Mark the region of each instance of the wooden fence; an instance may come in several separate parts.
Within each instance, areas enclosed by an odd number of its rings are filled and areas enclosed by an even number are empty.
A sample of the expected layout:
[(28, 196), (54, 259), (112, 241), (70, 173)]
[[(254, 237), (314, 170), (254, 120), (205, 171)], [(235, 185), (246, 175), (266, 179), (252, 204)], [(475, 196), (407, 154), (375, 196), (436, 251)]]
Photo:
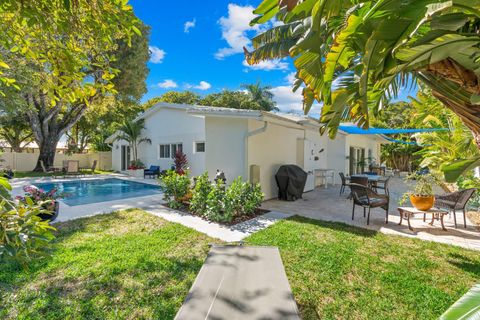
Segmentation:
[[(112, 154), (109, 150), (108, 152), (100, 152), (81, 154), (74, 154), (68, 155), (61, 153), (57, 153), (55, 156), (54, 166), (62, 167), (62, 161), (67, 160), (78, 160), (81, 167), (89, 167), (93, 164), (93, 160), (97, 160), (97, 169), (102, 170), (112, 170)], [(16, 171), (32, 171), (36, 164), (39, 154), (37, 149), (32, 153), (21, 153), (6, 151), (2, 152), (0, 156), (0, 166), (3, 168), (9, 168)]]

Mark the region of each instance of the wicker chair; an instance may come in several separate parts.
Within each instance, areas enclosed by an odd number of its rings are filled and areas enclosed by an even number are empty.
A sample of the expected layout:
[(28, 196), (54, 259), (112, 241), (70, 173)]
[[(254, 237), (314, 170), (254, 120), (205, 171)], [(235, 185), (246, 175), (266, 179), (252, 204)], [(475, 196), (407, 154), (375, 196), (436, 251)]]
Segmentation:
[(347, 185), (347, 180), (343, 172), (339, 172), (339, 175), (341, 179), (340, 195), (344, 194), (345, 188)]
[(463, 210), (464, 226), (466, 229), (466, 214), (465, 209), (467, 204), (469, 200), (473, 195), (477, 188), (471, 188), (451, 193), (444, 195), (435, 195), (435, 206), (437, 207), (451, 210), (453, 213), (455, 224), (455, 228), (457, 228), (456, 215), (457, 210)]
[(370, 212), (371, 208), (375, 208), (380, 207), (386, 211), (385, 223), (388, 223), (389, 199), (388, 195), (379, 194), (374, 191), (368, 187), (360, 184), (350, 183), (349, 185), (353, 199), (352, 220), (354, 219), (355, 208), (357, 205), (363, 207), (364, 217), (366, 216), (366, 210), (368, 207), (367, 225), (369, 225)]
[(385, 194), (388, 195), (389, 195), (389, 190), (388, 188), (391, 177), (386, 178), (388, 179), (378, 181), (373, 184), (372, 186), (375, 191), (378, 191), (378, 189), (384, 190)]

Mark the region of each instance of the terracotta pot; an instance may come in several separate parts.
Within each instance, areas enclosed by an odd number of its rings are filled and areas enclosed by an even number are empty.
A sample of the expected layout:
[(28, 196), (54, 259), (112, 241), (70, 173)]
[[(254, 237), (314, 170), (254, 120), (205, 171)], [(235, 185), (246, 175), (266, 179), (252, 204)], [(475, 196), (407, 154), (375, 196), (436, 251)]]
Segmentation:
[(422, 211), (426, 211), (433, 207), (435, 199), (435, 197), (433, 196), (424, 196), (410, 195), (410, 201), (413, 206), (417, 209)]

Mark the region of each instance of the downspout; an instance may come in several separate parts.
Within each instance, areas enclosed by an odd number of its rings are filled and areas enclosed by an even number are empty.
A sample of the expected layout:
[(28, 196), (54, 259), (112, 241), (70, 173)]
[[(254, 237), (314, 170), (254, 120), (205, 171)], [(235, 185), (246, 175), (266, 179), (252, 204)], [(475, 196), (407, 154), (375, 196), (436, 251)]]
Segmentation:
[(267, 130), (268, 125), (268, 121), (264, 121), (264, 125), (260, 128), (247, 132), (245, 136), (245, 150), (244, 154), (245, 160), (244, 158), (245, 164), (245, 169), (244, 167), (247, 180), (248, 181), (250, 180), (248, 166), (249, 168), (248, 161), (248, 139), (253, 136), (263, 133)]

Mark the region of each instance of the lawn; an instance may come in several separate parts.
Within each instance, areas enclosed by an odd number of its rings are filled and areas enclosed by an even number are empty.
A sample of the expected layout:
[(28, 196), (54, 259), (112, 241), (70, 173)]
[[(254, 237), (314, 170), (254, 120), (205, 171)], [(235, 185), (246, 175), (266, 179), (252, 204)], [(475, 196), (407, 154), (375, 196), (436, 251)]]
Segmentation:
[(480, 279), (480, 253), (447, 245), (395, 236), (391, 236), (342, 224), (317, 221), (295, 217), (289, 220), (278, 223), (272, 227), (251, 236), (247, 241), (252, 244), (278, 246), (280, 251), (293, 292), (304, 319), (436, 319), (455, 301)]
[[(49, 260), (33, 265), (29, 271), (18, 270), (0, 264), (0, 288), (1, 292), (0, 319), (52, 319), (75, 318), (120, 319), (172, 319), (186, 296), (206, 256), (209, 243), (219, 242), (195, 231), (136, 210), (130, 210), (58, 224), (59, 233), (54, 254)], [(249, 244), (279, 246), (293, 292), (304, 319), (435, 319), (480, 278), (480, 255), (476, 252), (445, 245), (401, 237), (390, 236), (337, 223), (322, 222), (296, 217), (279, 223), (246, 239)]]
[(58, 228), (59, 232), (54, 255), (47, 261), (36, 264), (27, 271), (20, 271), (0, 265), (0, 319), (64, 319), (68, 318), (85, 319), (172, 319), (181, 305), (201, 266), (208, 251), (208, 244), (216, 241), (189, 228), (167, 222), (159, 218), (137, 210), (130, 210), (106, 215), (102, 215), (59, 224)]

